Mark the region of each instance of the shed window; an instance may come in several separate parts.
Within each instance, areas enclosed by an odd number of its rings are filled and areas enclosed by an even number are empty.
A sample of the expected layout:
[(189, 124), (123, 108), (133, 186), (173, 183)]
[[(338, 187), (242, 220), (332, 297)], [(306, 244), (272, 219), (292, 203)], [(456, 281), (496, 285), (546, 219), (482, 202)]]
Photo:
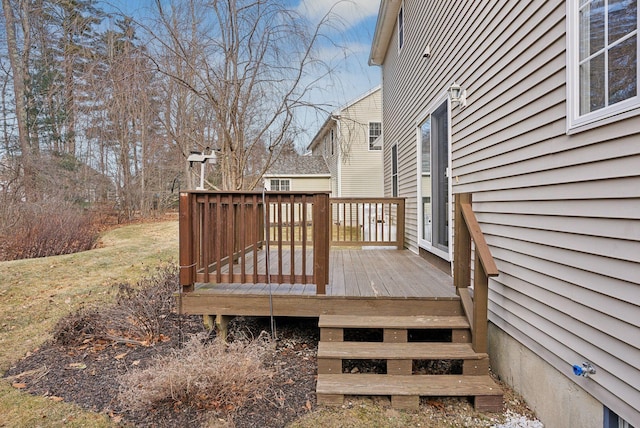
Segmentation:
[(290, 180), (288, 179), (271, 179), (270, 182), (270, 190), (273, 191), (290, 191)]

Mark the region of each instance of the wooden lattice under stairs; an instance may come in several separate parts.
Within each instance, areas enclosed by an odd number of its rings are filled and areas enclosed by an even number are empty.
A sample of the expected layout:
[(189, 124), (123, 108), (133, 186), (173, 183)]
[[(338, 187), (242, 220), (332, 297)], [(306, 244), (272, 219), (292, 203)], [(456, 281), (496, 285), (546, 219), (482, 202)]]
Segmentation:
[[(371, 396), (382, 395), (391, 397), (392, 406), (397, 408), (414, 409), (418, 407), (420, 396), (473, 396), (476, 411), (501, 411), (503, 394), (500, 388), (489, 376), (489, 361), (487, 353), (475, 353), (472, 348), (468, 320), (463, 316), (373, 316), (321, 315), (319, 319), (320, 337), (318, 356), (317, 400), (319, 404), (332, 405), (343, 405), (344, 396)], [(354, 360), (386, 360), (386, 374), (342, 373), (345, 364)], [(418, 364), (437, 360), (451, 360), (462, 366), (459, 374), (423, 374), (415, 369)], [(382, 341), (349, 341), (349, 334), (352, 329), (361, 333), (360, 337), (371, 337), (365, 330), (382, 330)], [(427, 341), (411, 341), (414, 336)]]

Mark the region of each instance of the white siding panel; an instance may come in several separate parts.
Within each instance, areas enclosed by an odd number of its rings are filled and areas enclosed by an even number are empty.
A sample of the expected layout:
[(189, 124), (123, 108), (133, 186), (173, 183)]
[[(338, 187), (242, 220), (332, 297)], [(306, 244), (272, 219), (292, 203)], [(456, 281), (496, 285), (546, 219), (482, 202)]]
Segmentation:
[(505, 214), (492, 211), (488, 213), (483, 213), (475, 211), (479, 221), (484, 224), (517, 226), (534, 230), (539, 230), (570, 233), (586, 236), (595, 236), (605, 238), (611, 238), (621, 240), (640, 241), (640, 222), (636, 221), (630, 221), (622, 222), (615, 219), (606, 218), (563, 216), (532, 215)]
[[(529, 200), (521, 201), (513, 200), (490, 202), (474, 202), (474, 211), (487, 213), (518, 214), (534, 215), (565, 216), (569, 218), (580, 217), (588, 217), (596, 219), (626, 219), (622, 228), (633, 227), (629, 224), (637, 224), (636, 220), (640, 219), (640, 211), (638, 207), (640, 199), (605, 199), (595, 200), (573, 199), (564, 200), (535, 200), (535, 204)], [(614, 205), (616, 210), (611, 210)], [(482, 195), (478, 193), (473, 196)]]
[(601, 199), (601, 203), (609, 204), (609, 211), (612, 207), (606, 199), (613, 199), (634, 198), (636, 204), (640, 202), (640, 176), (636, 175), (615, 180), (581, 181), (575, 183), (549, 184), (548, 186), (524, 187), (517, 189), (508, 188), (503, 190), (495, 190), (491, 192), (480, 191), (479, 186), (488, 187), (485, 182), (456, 186), (456, 189), (462, 192), (472, 192), (480, 202), (490, 199), (494, 202), (499, 201), (530, 201), (561, 200), (582, 199), (586, 200)]
[(556, 264), (560, 267), (565, 266), (619, 280), (628, 285), (619, 289), (607, 289), (602, 284), (607, 284), (608, 278), (603, 278), (602, 282), (596, 285), (603, 287), (602, 292), (640, 306), (640, 294), (637, 282), (640, 277), (640, 265), (616, 259), (608, 258), (586, 253), (582, 253), (542, 244), (527, 242), (500, 236), (486, 235), (487, 241), (491, 246), (506, 249), (529, 256), (527, 265), (535, 269), (539, 259)]
[[(637, 316), (636, 307), (632, 304), (602, 293), (597, 288), (605, 279), (595, 275), (591, 283), (595, 286), (591, 289), (581, 286), (569, 275), (571, 282), (562, 280), (551, 275), (546, 272), (538, 272), (517, 264), (525, 258), (498, 250), (495, 258), (500, 262), (501, 275), (509, 275), (501, 277), (499, 281), (504, 284), (511, 284), (509, 277), (517, 278), (528, 281), (532, 284), (543, 289), (569, 300), (563, 307), (567, 309), (567, 313), (586, 313), (583, 317), (590, 325), (595, 326), (630, 345), (640, 349), (640, 336), (634, 333), (640, 325), (640, 320)], [(621, 322), (612, 323), (606, 317), (613, 317)], [(581, 306), (572, 305), (573, 301)], [(501, 253), (505, 258), (498, 258)], [(606, 307), (606, 312), (601, 311)], [(610, 284), (610, 279), (606, 279)]]
[[(485, 235), (491, 235), (500, 236), (537, 244), (581, 252), (588, 250), (588, 255), (599, 255), (607, 258), (606, 263), (610, 258), (637, 263), (638, 274), (636, 278), (640, 278), (640, 253), (637, 241), (629, 240), (606, 238), (594, 236), (560, 232), (533, 228), (491, 224), (483, 224), (483, 231)], [(633, 265), (627, 268), (632, 269)]]

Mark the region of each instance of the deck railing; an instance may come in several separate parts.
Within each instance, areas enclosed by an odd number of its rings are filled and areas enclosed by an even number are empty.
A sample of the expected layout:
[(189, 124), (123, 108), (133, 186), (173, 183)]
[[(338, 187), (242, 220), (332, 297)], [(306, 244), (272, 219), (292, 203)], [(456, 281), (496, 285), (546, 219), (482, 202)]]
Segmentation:
[(404, 245), (405, 200), (401, 198), (330, 198), (331, 210), (331, 246), (388, 246), (402, 249)]
[(246, 283), (315, 284), (317, 294), (325, 294), (329, 269), (329, 193), (282, 192), (265, 194), (254, 192), (217, 192), (195, 191), (180, 193), (180, 282), (184, 291), (192, 291), (196, 282), (234, 283), (241, 284)]
[[(472, 208), (471, 194), (457, 194), (455, 199), (455, 232), (454, 255), (454, 284), (461, 299), (463, 307), (469, 321), (472, 334), (472, 345), (475, 352), (487, 352), (488, 277), (498, 276), (499, 272)], [(471, 244), (472, 240), (475, 246), (475, 254), (473, 266), (473, 299), (469, 290), (469, 286), (471, 282)]]

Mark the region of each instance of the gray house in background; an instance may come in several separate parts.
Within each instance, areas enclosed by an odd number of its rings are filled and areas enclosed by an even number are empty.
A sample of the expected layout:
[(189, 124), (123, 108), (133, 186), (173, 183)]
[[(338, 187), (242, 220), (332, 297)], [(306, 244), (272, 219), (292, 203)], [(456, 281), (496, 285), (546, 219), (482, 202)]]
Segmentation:
[[(452, 203), (458, 193), (472, 193), (474, 208), (501, 274), (490, 280), (489, 308), (491, 368), (526, 398), (547, 427), (640, 427), (640, 125), (638, 1), (612, 0), (608, 2), (581, 0), (514, 1), (458, 0), (446, 1), (382, 0), (369, 63), (381, 66), (384, 143), (385, 195), (407, 197), (405, 237), (408, 248), (450, 271), (454, 233)], [(578, 373), (591, 366), (596, 372), (585, 377)]]

